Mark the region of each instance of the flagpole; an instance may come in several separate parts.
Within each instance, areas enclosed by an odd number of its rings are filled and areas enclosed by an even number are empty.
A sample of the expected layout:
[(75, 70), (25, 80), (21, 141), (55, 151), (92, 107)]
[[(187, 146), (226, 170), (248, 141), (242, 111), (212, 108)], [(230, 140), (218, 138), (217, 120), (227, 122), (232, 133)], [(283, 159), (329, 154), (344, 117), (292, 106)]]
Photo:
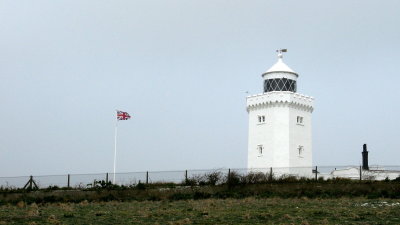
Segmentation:
[(115, 136), (114, 143), (115, 141), (114, 145), (115, 143), (114, 148), (114, 159), (113, 174), (113, 184), (116, 184), (115, 181), (116, 164), (116, 160), (117, 146), (117, 131), (118, 119), (118, 115), (116, 116), (115, 129)]

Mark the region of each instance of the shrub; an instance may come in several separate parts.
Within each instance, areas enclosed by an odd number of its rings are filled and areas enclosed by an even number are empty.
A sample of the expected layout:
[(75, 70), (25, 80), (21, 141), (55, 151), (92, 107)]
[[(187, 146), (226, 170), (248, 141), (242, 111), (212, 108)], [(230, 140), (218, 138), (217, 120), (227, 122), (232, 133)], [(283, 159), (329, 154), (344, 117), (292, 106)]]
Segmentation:
[(214, 186), (220, 183), (221, 181), (222, 176), (221, 172), (215, 171), (207, 174), (205, 174), (205, 178), (206, 184)]
[(195, 184), (196, 185), (204, 186), (206, 183), (205, 176), (203, 175), (194, 175), (190, 178), (188, 178), (192, 180)]
[(297, 176), (289, 175), (282, 175), (276, 180), (280, 183), (293, 183), (298, 181), (298, 177)]
[(145, 190), (146, 189), (146, 185), (144, 183), (140, 183), (140, 181), (136, 186), (135, 188), (139, 190)]
[(242, 183), (249, 184), (257, 184), (266, 183), (268, 180), (268, 175), (261, 172), (251, 172), (244, 176), (242, 178)]
[(333, 177), (335, 178), (328, 178), (326, 181), (329, 183), (353, 183), (354, 181), (349, 178)]
[(223, 179), (222, 173), (218, 171), (214, 171), (214, 172), (207, 173), (203, 175), (193, 175), (192, 177), (185, 179), (184, 184), (192, 186), (199, 185), (201, 186), (208, 185), (214, 186), (222, 183), (222, 177)]
[(182, 183), (185, 185), (192, 186), (196, 186), (198, 184), (197, 180), (193, 177), (185, 179)]
[(225, 184), (229, 185), (228, 186), (228, 187), (232, 187), (240, 185), (242, 183), (241, 181), (243, 180), (241, 175), (235, 171), (229, 171), (231, 172), (227, 174), (225, 180)]

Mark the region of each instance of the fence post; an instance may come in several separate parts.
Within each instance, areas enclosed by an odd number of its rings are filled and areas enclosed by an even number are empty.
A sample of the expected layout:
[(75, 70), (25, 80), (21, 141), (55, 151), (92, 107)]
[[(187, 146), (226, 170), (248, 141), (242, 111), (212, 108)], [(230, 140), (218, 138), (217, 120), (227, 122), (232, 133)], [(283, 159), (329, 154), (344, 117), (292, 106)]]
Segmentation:
[(316, 165), (315, 170), (315, 180), (319, 179), (318, 178), (318, 170)]
[(189, 171), (185, 170), (185, 184), (189, 183), (188, 182), (188, 172)]
[(146, 171), (146, 184), (148, 184), (148, 180), (149, 176), (148, 171)]
[(272, 181), (273, 177), (273, 170), (271, 166), (270, 169), (269, 180)]
[(38, 189), (39, 189), (38, 185), (36, 183), (33, 179), (33, 177), (31, 174), (30, 178), (23, 188), (24, 189), (29, 188), (31, 191), (33, 188), (33, 184), (37, 190)]
[(227, 181), (229, 185), (230, 183), (230, 167), (228, 170), (228, 174)]
[(70, 188), (70, 174), (68, 174), (67, 181), (67, 187)]
[(106, 173), (106, 184), (108, 184), (108, 178), (109, 180), (108, 175), (110, 174)]
[(360, 166), (359, 173), (359, 178), (361, 182), (362, 179), (362, 166)]

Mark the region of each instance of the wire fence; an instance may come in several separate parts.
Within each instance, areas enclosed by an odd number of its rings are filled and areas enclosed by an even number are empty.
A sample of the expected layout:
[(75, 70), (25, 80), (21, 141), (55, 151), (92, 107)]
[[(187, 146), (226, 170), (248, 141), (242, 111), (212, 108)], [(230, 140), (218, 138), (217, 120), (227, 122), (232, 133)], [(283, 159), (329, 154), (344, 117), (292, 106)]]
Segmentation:
[(0, 188), (24, 188), (32, 181), (40, 188), (54, 187), (89, 188), (99, 181), (111, 182), (115, 184), (128, 186), (140, 183), (169, 183), (182, 184), (189, 179), (199, 178), (208, 174), (218, 173), (222, 176), (227, 177), (232, 173), (242, 176), (257, 173), (269, 174), (276, 179), (283, 177), (293, 176), (298, 177), (303, 177), (311, 179), (321, 179), (344, 178), (359, 180), (381, 180), (388, 179), (392, 180), (400, 177), (400, 166), (370, 166), (369, 169), (364, 169), (360, 166), (314, 166), (316, 167), (260, 168), (251, 169), (235, 168), (232, 169), (228, 168), (219, 169), (197, 170), (165, 171), (151, 171), (139, 172), (115, 173), (115, 181), (113, 181), (113, 173), (85, 174), (72, 174), (58, 175), (36, 176), (0, 177)]

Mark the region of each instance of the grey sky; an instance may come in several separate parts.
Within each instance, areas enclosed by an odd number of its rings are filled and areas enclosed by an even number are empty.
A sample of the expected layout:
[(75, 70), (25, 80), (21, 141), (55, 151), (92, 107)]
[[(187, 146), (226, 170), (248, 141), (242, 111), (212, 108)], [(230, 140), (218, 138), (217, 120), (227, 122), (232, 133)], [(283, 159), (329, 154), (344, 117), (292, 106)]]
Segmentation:
[(119, 122), (118, 151), (118, 171), (170, 170), (231, 167), (246, 167), (247, 153), (247, 132), (246, 91), (254, 95), (262, 91), (261, 74), (276, 62), (275, 48), (289, 48), (284, 61), (299, 74), (298, 92), (315, 97), (315, 109), (313, 115), (313, 137), (314, 165), (336, 165), (359, 164), (363, 142), (369, 144), (370, 164), (399, 164), (399, 146), (398, 141), (400, 122), (399, 90), (400, 28), (400, 0), (358, 1), (353, 0), (331, 1), (204, 0), (200, 1), (175, 0), (133, 1), (11, 1), (0, 0), (0, 176), (106, 172), (112, 170), (114, 138), (115, 108), (127, 111), (133, 116), (131, 120)]

